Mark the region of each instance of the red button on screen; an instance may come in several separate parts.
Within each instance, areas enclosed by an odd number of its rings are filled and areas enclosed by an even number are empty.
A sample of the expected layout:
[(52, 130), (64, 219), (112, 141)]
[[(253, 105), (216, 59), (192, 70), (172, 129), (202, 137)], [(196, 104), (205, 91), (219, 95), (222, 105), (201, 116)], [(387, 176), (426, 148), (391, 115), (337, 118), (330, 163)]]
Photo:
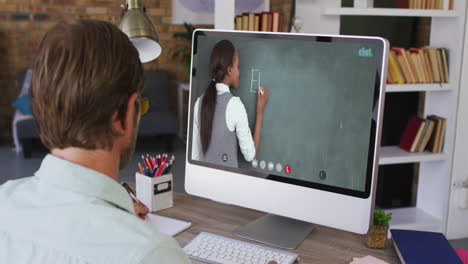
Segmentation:
[(286, 174), (289, 174), (291, 171), (292, 170), (290, 165), (289, 164), (285, 166), (284, 170)]

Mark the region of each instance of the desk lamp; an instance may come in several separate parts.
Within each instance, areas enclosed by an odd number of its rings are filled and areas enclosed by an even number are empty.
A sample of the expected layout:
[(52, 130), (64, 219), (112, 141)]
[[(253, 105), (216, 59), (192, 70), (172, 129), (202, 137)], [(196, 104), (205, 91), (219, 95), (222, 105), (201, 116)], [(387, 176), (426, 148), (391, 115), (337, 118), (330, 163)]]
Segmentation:
[(142, 63), (148, 62), (157, 58), (161, 53), (162, 48), (159, 44), (158, 35), (152, 22), (146, 14), (146, 9), (143, 5), (142, 0), (126, 0), (125, 5), (122, 5), (122, 13), (119, 28), (127, 35), (139, 52), (139, 56)]

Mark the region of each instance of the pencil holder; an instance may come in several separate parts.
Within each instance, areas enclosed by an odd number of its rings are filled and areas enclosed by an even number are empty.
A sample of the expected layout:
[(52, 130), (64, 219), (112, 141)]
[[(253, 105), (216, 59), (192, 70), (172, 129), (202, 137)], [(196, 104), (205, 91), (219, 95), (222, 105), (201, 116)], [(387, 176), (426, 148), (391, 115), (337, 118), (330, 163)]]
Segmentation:
[(135, 179), (136, 185), (136, 195), (138, 199), (148, 207), (151, 212), (153, 212), (169, 208), (173, 206), (173, 177), (172, 173), (166, 174), (156, 177), (149, 177), (140, 173), (136, 173)]

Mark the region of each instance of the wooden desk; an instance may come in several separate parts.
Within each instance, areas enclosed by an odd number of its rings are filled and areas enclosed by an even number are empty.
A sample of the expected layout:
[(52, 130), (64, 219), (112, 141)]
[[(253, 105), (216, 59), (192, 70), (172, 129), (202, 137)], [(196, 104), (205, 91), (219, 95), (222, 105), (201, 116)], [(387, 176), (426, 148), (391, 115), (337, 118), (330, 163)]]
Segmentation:
[[(174, 193), (174, 207), (158, 212), (158, 214), (192, 222), (192, 227), (185, 231), (175, 237), (181, 246), (184, 246), (199, 233), (203, 231), (241, 240), (229, 234), (239, 226), (250, 222), (263, 215), (264, 213), (257, 211), (243, 208), (236, 206), (223, 204), (209, 200), (184, 194)], [(393, 245), (389, 245), (387, 249), (381, 250), (368, 249), (365, 245), (365, 236), (321, 226), (315, 225), (315, 229), (298, 248), (292, 251), (300, 255), (301, 261), (298, 263), (340, 263), (347, 264), (351, 262), (353, 257), (362, 257), (371, 255), (392, 264), (399, 264), (400, 262), (394, 250)]]

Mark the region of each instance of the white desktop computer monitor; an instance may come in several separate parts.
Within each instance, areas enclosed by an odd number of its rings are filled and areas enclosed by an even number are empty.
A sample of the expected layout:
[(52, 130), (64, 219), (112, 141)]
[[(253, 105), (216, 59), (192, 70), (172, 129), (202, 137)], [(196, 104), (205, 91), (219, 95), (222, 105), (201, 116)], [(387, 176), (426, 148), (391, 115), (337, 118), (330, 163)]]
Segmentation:
[[(207, 30), (196, 30), (193, 35), (185, 183), (186, 191), (190, 194), (269, 213), (277, 220), (260, 220), (245, 230), (241, 230), (237, 235), (249, 237), (248, 233), (262, 229), (263, 234), (252, 234), (250, 238), (286, 248), (296, 246), (304, 237), (299, 236), (293, 246), (270, 241), (287, 239), (293, 233), (290, 229), (270, 240), (271, 236), (288, 227), (306, 225), (296, 228), (310, 231), (306, 223), (312, 223), (362, 234), (368, 231), (372, 212), (377, 175), (388, 50), (388, 42), (383, 38), (349, 36)], [(257, 99), (260, 87), (266, 87), (268, 91), (268, 101), (264, 108), (259, 147), (255, 150), (253, 138), (257, 115)], [(216, 89), (216, 103), (210, 107), (203, 99), (209, 86)], [(233, 69), (236, 60), (239, 68)], [(235, 53), (238, 59), (231, 59)], [(282, 222), (287, 227), (279, 227)]]

